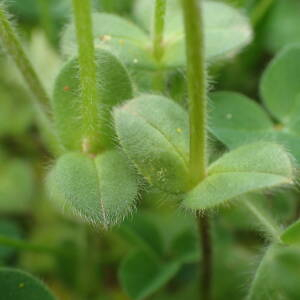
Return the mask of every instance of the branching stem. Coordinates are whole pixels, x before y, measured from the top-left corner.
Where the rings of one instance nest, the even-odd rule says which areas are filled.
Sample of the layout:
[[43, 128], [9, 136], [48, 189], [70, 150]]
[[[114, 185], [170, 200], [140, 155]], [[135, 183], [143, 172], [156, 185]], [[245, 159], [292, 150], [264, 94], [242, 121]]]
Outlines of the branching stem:
[[97, 142], [98, 135], [96, 123], [99, 123], [98, 109], [97, 104], [97, 85], [96, 64], [94, 42], [92, 26], [91, 9], [91, 0], [72, 0], [78, 45], [79, 49], [80, 82], [81, 94], [81, 99], [82, 125], [84, 128], [85, 135], [82, 142], [84, 152], [92, 152]]

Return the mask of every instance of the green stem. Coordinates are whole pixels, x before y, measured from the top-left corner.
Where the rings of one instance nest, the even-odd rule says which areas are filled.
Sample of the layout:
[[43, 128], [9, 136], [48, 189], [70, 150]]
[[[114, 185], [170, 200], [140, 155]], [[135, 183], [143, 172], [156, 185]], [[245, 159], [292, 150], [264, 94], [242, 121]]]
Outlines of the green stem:
[[159, 62], [162, 57], [164, 52], [163, 42], [164, 34], [165, 21], [166, 7], [166, 0], [156, 0], [155, 3], [154, 19], [153, 24], [153, 50], [154, 56]]
[[264, 17], [273, 4], [274, 0], [262, 0], [258, 2], [251, 14], [251, 20], [254, 27], [258, 25], [259, 23]]
[[202, 266], [202, 276], [200, 276], [200, 283], [202, 295], [201, 299], [208, 300], [212, 299], [212, 289], [213, 265], [212, 267], [213, 261], [213, 253], [212, 244], [210, 220], [208, 216], [200, 212], [197, 213], [198, 230], [200, 234], [201, 239], [200, 240], [200, 247], [202, 250], [202, 258], [201, 262]]
[[281, 232], [280, 228], [271, 218], [269, 214], [264, 211], [262, 207], [260, 207], [254, 203], [255, 202], [249, 200], [245, 200], [243, 203], [245, 206], [259, 222], [263, 228], [264, 232], [266, 232], [266, 236], [273, 242], [281, 242]]
[[186, 38], [187, 64], [188, 81], [189, 99], [190, 135], [190, 173], [192, 185], [195, 185], [206, 177], [207, 158], [207, 144], [206, 121], [207, 92], [206, 82], [205, 57], [203, 23], [202, 8], [202, 1], [194, 0], [182, 0], [184, 16]]
[[55, 153], [59, 152], [59, 148], [56, 137], [53, 130], [48, 106], [50, 102], [46, 91], [43, 86], [30, 61], [26, 54], [16, 33], [8, 18], [4, 5], [0, 4], [0, 37], [5, 47], [14, 61], [32, 93], [38, 101], [32, 100], [36, 113], [37, 122], [44, 136], [46, 142], [51, 150]]
[[[182, 0], [184, 18], [186, 41], [187, 71], [188, 78], [189, 104], [190, 140], [190, 158], [189, 162], [190, 178], [192, 186], [194, 186], [205, 179], [207, 166], [207, 134], [206, 129], [207, 107], [207, 95], [205, 61], [205, 51], [202, 6], [202, 1], [196, 0]], [[202, 268], [201, 285], [201, 299], [206, 300], [212, 299], [212, 267], [213, 263], [212, 250], [212, 242], [210, 230], [210, 221], [208, 216], [198, 211], [197, 221], [199, 233], [201, 237], [202, 264], [199, 266]]]
[[95, 53], [91, 13], [91, 0], [73, 0], [73, 6], [76, 29], [77, 39], [79, 49], [80, 82], [81, 88], [81, 96], [82, 126], [84, 126], [84, 135], [82, 142], [82, 147], [84, 152], [93, 152], [96, 145], [99, 134], [96, 125], [99, 121], [97, 102], [96, 103], [97, 95], [97, 81]]
[[60, 250], [42, 245], [32, 244], [25, 241], [20, 240], [11, 238], [4, 236], [0, 236], [0, 245], [3, 246], [11, 247], [23, 250], [26, 250], [34, 252], [51, 254], [52, 255], [64, 255], [64, 252], [60, 251]]

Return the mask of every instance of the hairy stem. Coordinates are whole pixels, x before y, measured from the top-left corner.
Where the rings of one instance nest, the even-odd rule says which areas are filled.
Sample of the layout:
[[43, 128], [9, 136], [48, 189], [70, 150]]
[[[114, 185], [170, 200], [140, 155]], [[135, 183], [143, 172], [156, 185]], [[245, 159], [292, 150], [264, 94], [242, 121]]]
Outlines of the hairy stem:
[[207, 105], [205, 59], [202, 7], [202, 1], [194, 0], [182, 0], [184, 15], [186, 40], [188, 83], [189, 97], [190, 140], [190, 173], [192, 185], [195, 185], [206, 177], [207, 159], [207, 142], [206, 123]]
[[92, 152], [97, 142], [98, 134], [96, 125], [99, 121], [97, 102], [97, 93], [96, 66], [94, 42], [92, 26], [91, 9], [91, 0], [72, 0], [76, 29], [77, 39], [79, 50], [80, 81], [81, 97], [82, 126], [84, 126], [84, 135], [82, 142], [82, 147], [84, 152]]
[[155, 57], [158, 61], [162, 58], [164, 50], [163, 47], [164, 30], [165, 24], [166, 4], [166, 0], [156, 0], [155, 3], [154, 19], [153, 24], [153, 52]]
[[264, 17], [268, 11], [271, 7], [274, 2], [274, 0], [262, 0], [258, 2], [251, 14], [251, 19], [253, 26], [256, 26]]
[[211, 235], [210, 221], [208, 216], [200, 213], [197, 214], [198, 228], [201, 237], [200, 248], [202, 251], [202, 276], [200, 276], [200, 283], [202, 294], [200, 299], [207, 300], [212, 299], [212, 268], [213, 270], [212, 262], [213, 264], [212, 255], [213, 255]]
[[246, 208], [251, 212], [254, 217], [258, 220], [262, 227], [264, 232], [266, 233], [266, 237], [270, 239], [272, 243], [273, 242], [281, 242], [281, 231], [278, 225], [271, 219], [270, 215], [263, 210], [263, 208], [257, 205], [252, 201], [246, 199], [243, 203]]
[[[182, 0], [183, 7], [186, 41], [187, 70], [188, 78], [189, 104], [190, 140], [190, 158], [189, 163], [191, 185], [193, 186], [206, 178], [207, 160], [207, 135], [206, 131], [207, 105], [205, 59], [204, 35], [202, 9], [202, 1], [196, 0]], [[198, 228], [201, 238], [202, 264], [201, 292], [202, 292], [201, 299], [206, 300], [210, 300], [212, 296], [211, 290], [212, 274], [212, 248], [209, 217], [198, 211]]]
[[37, 122], [40, 128], [45, 141], [51, 150], [55, 153], [59, 152], [59, 146], [51, 124], [49, 110], [48, 106], [50, 102], [46, 91], [41, 82], [24, 50], [18, 37], [7, 15], [4, 5], [0, 3], [0, 38], [5, 47], [17, 66], [21, 73], [31, 92], [38, 101], [32, 100], [36, 113]]

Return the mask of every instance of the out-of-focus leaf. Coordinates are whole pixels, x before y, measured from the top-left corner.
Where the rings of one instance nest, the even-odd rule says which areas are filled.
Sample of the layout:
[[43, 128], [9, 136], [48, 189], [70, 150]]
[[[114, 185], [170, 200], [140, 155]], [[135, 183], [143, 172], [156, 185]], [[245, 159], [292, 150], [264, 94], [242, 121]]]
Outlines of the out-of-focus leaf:
[[119, 273], [119, 277], [122, 285], [127, 294], [134, 300], [145, 299], [160, 289], [164, 285], [178, 272], [179, 266], [176, 262], [174, 263], [164, 263], [156, 260], [150, 255], [145, 252], [141, 251], [136, 251], [128, 256], [123, 262], [120, 268]]
[[274, 2], [273, 7], [270, 11], [262, 28], [263, 32], [263, 41], [267, 48], [274, 53], [278, 51], [283, 47], [288, 45], [292, 43], [300, 43], [300, 20], [299, 16], [300, 6], [300, 2], [296, 0], [278, 0]]
[[[0, 220], [0, 236], [15, 238], [20, 238], [21, 236], [21, 229], [15, 222], [7, 220]], [[16, 252], [14, 248], [10, 247], [2, 246], [0, 244], [0, 264], [10, 257]]]
[[247, 299], [248, 300], [261, 300], [270, 299], [278, 300], [282, 299], [291, 300], [298, 300], [300, 296], [299, 275], [300, 277], [300, 248], [295, 246], [273, 245], [267, 251], [256, 271]]
[[42, 300], [54, 300], [56, 299], [47, 287], [39, 280], [35, 278], [31, 275], [22, 271], [16, 269], [6, 268], [0, 268], [0, 291], [1, 289], [0, 299], [6, 300], [10, 299], [17, 300]]
[[[279, 53], [266, 69], [263, 75], [260, 88], [262, 97], [269, 111], [284, 125], [288, 125], [292, 115], [295, 113], [295, 110], [299, 111], [300, 106], [299, 102], [300, 90], [299, 82], [300, 72], [300, 44], [288, 47]], [[296, 113], [299, 120], [300, 118], [300, 114]]]
[[294, 245], [292, 244], [296, 244], [300, 245], [300, 220], [298, 220], [298, 221], [289, 226], [286, 230], [282, 233], [281, 238], [284, 243]]

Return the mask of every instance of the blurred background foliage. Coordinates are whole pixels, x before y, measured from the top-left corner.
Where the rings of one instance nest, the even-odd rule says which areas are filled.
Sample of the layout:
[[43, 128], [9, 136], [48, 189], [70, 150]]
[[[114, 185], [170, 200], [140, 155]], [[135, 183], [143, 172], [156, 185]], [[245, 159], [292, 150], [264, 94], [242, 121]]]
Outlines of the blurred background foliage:
[[[52, 163], [52, 159], [44, 147], [34, 121], [30, 95], [4, 50], [0, 49], [0, 238], [0, 266], [17, 267], [32, 273], [43, 279], [59, 299], [123, 300], [147, 297], [154, 300], [194, 299], [197, 293], [198, 262], [201, 258], [198, 253], [198, 244], [193, 217], [180, 211], [170, 199], [151, 189], [139, 204], [139, 213], [131, 216], [124, 223], [109, 232], [82, 224], [75, 219], [65, 217], [58, 213], [47, 198], [43, 187], [44, 173]], [[300, 41], [300, 0], [273, 0], [265, 7], [261, 7], [262, 0], [221, 0], [236, 7], [251, 19], [255, 32], [255, 39], [240, 55], [210, 67], [211, 90], [229, 90], [241, 92], [258, 100], [258, 84], [262, 71], [275, 54], [286, 45]], [[212, 214], [215, 265], [214, 294], [215, 299], [242, 299], [247, 292], [252, 275], [262, 254], [260, 249], [266, 244], [255, 223], [243, 208], [234, 206], [222, 208]], [[70, 0], [12, 0], [7, 3], [23, 42], [46, 87], [51, 91], [53, 80], [64, 59], [60, 47], [60, 41], [64, 27], [70, 18]], [[300, 216], [299, 195], [297, 191], [260, 196], [254, 199], [266, 207], [283, 224], [287, 225]], [[132, 8], [135, 0], [94, 0], [94, 10], [117, 14], [133, 21]], [[293, 278], [299, 276], [299, 258], [295, 253], [287, 259], [284, 251], [276, 249], [274, 268]], [[170, 94], [179, 100], [185, 93], [184, 74], [175, 73], [170, 85]], [[217, 142], [213, 142], [218, 154], [223, 148]], [[273, 278], [271, 282], [277, 283], [279, 279]], [[292, 294], [289, 299], [297, 299]], [[292, 283], [279, 282], [283, 285]]]

